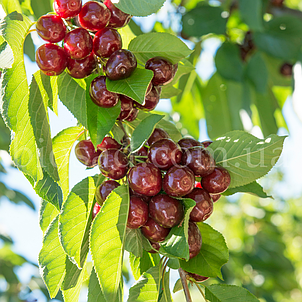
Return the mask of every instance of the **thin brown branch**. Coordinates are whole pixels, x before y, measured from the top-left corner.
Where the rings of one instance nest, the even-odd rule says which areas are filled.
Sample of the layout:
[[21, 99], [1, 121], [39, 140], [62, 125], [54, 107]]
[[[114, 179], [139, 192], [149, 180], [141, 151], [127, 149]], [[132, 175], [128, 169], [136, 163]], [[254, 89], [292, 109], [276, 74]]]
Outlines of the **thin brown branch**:
[[178, 269], [182, 284], [184, 290], [185, 296], [187, 302], [192, 302], [191, 296], [190, 293], [187, 282], [186, 275], [183, 269], [181, 268]]

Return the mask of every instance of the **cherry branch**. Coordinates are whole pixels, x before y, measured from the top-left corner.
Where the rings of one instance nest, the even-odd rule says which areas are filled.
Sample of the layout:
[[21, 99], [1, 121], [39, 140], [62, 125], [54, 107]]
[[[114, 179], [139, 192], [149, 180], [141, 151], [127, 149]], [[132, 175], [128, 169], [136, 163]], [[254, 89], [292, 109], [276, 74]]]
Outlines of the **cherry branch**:
[[181, 268], [178, 269], [181, 280], [185, 295], [186, 299], [187, 302], [192, 302], [191, 296], [190, 293], [187, 282], [186, 275], [183, 269]]

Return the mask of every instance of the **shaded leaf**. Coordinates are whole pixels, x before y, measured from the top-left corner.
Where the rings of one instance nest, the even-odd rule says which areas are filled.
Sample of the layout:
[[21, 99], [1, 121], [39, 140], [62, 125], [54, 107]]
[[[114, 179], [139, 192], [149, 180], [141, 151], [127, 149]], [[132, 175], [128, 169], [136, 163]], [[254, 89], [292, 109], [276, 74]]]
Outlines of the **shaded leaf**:
[[252, 194], [261, 198], [272, 198], [272, 197], [267, 195], [261, 185], [255, 181], [246, 185], [230, 189], [227, 190], [223, 193], [222, 194], [226, 196], [232, 195], [239, 192]]
[[101, 288], [94, 268], [93, 267], [91, 274], [88, 287], [88, 298], [87, 302], [107, 302], [107, 301], [103, 293]]
[[125, 246], [125, 250], [131, 253], [137, 257], [142, 257], [143, 255], [143, 235], [142, 235], [140, 230], [138, 229], [134, 229], [126, 228]]
[[240, 13], [244, 22], [248, 25], [251, 30], [257, 31], [261, 31], [263, 28], [262, 4], [262, 0], [255, 0], [251, 2], [252, 1], [239, 0], [239, 5]]

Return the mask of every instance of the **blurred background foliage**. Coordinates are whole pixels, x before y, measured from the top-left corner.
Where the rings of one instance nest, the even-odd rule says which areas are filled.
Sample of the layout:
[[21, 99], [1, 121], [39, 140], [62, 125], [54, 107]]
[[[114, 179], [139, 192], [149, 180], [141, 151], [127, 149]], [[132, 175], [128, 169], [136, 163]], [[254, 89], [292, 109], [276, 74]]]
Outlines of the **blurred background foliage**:
[[[167, 109], [170, 118], [180, 130], [183, 135], [190, 135], [198, 139], [205, 130], [210, 139], [214, 139], [228, 131], [240, 129], [265, 136], [283, 130], [288, 131], [287, 124], [282, 111], [285, 102], [292, 93], [295, 86], [293, 74], [293, 66], [299, 66], [302, 55], [302, 1], [296, 0], [204, 0], [171, 0], [157, 13], [147, 18], [133, 18], [128, 27], [136, 36], [149, 31], [168, 32], [177, 35], [195, 51], [179, 68], [177, 79], [163, 89], [163, 96], [171, 101]], [[268, 178], [263, 180], [263, 185], [274, 199], [260, 199], [251, 195], [237, 194], [229, 198], [223, 197], [215, 205], [215, 220], [210, 218], [209, 223], [223, 233], [230, 249], [230, 261], [223, 268], [224, 282], [244, 286], [264, 302], [279, 302], [302, 301], [302, 260], [301, 256], [302, 240], [302, 199], [282, 199], [273, 189], [284, 179], [280, 170], [276, 169]], [[29, 284], [21, 284], [17, 274], [18, 268], [26, 263], [37, 266], [14, 252], [14, 244], [8, 234], [2, 233], [0, 228], [0, 301], [35, 301], [30, 295], [33, 290], [38, 289], [49, 299], [48, 295], [38, 274], [33, 276]], [[52, 0], [0, 0], [6, 14], [16, 10], [29, 16], [34, 20], [52, 10]], [[2, 198], [7, 198], [15, 204], [25, 203], [34, 210], [34, 205], [23, 193], [9, 189], [1, 180], [6, 172], [0, 161], [0, 212]], [[10, 134], [0, 118], [0, 149], [8, 151]], [[30, 60], [34, 60], [34, 33], [27, 38], [24, 49]], [[200, 296], [193, 287], [193, 299], [200, 302]], [[175, 296], [175, 301], [183, 301], [183, 294], [178, 292]], [[301, 113], [297, 110], [296, 114], [302, 120]], [[210, 279], [208, 283], [222, 282]], [[190, 74], [185, 74], [183, 70], [190, 70]]]

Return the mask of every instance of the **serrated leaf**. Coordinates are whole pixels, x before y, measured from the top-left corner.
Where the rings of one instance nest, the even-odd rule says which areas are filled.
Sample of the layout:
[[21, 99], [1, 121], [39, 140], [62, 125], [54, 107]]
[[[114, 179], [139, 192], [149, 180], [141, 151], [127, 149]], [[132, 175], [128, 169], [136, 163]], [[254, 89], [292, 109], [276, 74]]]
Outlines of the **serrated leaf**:
[[141, 104], [145, 103], [144, 102], [147, 89], [154, 75], [151, 70], [136, 68], [134, 72], [128, 78], [121, 80], [112, 81], [107, 78], [106, 81], [106, 86], [109, 91], [124, 95], [125, 95], [136, 101]]
[[257, 196], [261, 198], [272, 198], [272, 197], [267, 195], [264, 191], [263, 187], [255, 181], [246, 185], [230, 189], [227, 190], [223, 193], [221, 193], [225, 196], [233, 195], [234, 194], [239, 192], [244, 193], [248, 193]]
[[61, 245], [59, 240], [58, 229], [58, 225], [59, 215], [52, 222], [47, 231], [43, 240], [43, 245], [41, 250], [39, 254], [39, 264], [42, 277], [45, 284], [49, 292], [50, 297], [54, 298], [58, 292], [63, 281], [65, 276], [65, 267], [66, 255]]
[[204, 223], [197, 223], [199, 228], [202, 236], [202, 245], [200, 253], [196, 256], [188, 261], [180, 260], [181, 269], [182, 268], [186, 271], [200, 275], [210, 277], [218, 277], [222, 279], [221, 268], [228, 260], [229, 256], [228, 249], [226, 245], [225, 240], [221, 233], [215, 230], [210, 226]]
[[137, 257], [142, 257], [143, 255], [143, 242], [141, 231], [138, 229], [134, 229], [126, 228], [125, 246], [125, 250], [131, 253]]
[[[90, 247], [94, 265], [103, 292], [108, 302], [116, 300], [120, 285], [122, 270], [123, 257], [125, 242], [126, 223], [127, 223], [129, 207], [129, 190], [126, 185], [122, 185], [110, 193], [97, 216], [95, 218], [92, 224], [90, 238]], [[111, 266], [107, 266], [109, 262]]]
[[170, 283], [169, 285], [170, 279], [170, 271], [169, 269], [166, 273], [165, 271], [164, 278], [162, 280], [162, 286], [160, 294], [161, 298], [160, 298], [159, 302], [172, 302], [172, 298], [170, 290]]
[[3, 69], [11, 68], [14, 62], [14, 55], [12, 50], [8, 43], [1, 37], [2, 39], [0, 49], [0, 68]]
[[73, 262], [77, 264], [79, 268], [83, 267], [88, 251], [88, 236], [92, 219], [91, 215], [91, 210], [93, 205], [96, 188], [97, 177], [88, 177], [83, 180], [74, 186], [63, 205], [59, 221], [60, 240], [63, 248]]
[[103, 293], [101, 288], [94, 268], [93, 267], [91, 274], [88, 287], [88, 298], [87, 302], [107, 302], [107, 301]]
[[174, 87], [175, 86], [168, 84], [170, 85], [163, 86], [161, 93], [161, 98], [164, 99], [168, 99], [175, 96], [179, 95], [179, 94], [183, 91], [179, 89]]
[[181, 290], [183, 290], [183, 288], [182, 284], [181, 279], [178, 279], [175, 284], [173, 289], [173, 293], [175, 293]]
[[164, 58], [168, 60], [173, 64], [177, 63], [182, 59], [190, 55], [192, 51], [187, 47], [185, 43], [175, 36], [171, 34], [167, 33], [160, 33], [150, 33], [141, 35], [132, 40], [129, 45], [129, 50], [133, 52], [138, 59], [144, 63], [151, 58], [159, 56]]
[[24, 44], [24, 52], [32, 62], [35, 62], [35, 46], [32, 39], [32, 38], [30, 33], [26, 38]]
[[219, 138], [211, 144], [211, 150], [214, 150], [214, 157], [217, 165], [226, 167], [231, 177], [231, 182], [229, 188], [233, 188], [247, 184], [252, 182], [268, 173], [278, 160], [281, 154], [284, 141], [286, 137], [280, 137], [274, 134], [269, 136], [265, 139], [259, 139], [250, 134], [243, 131], [232, 131]]
[[188, 233], [188, 226], [191, 212], [196, 204], [194, 200], [187, 198], [183, 198], [179, 200], [181, 200], [184, 206], [185, 210], [184, 220], [181, 225], [176, 226], [171, 229], [166, 239], [160, 244], [161, 246], [159, 252], [163, 252], [167, 254], [178, 258], [183, 259], [189, 260], [189, 256]]
[[244, 22], [248, 25], [251, 30], [256, 31], [260, 31], [264, 28], [263, 27], [262, 4], [263, 5], [261, 0], [255, 0], [251, 2], [252, 1], [239, 0], [239, 5], [240, 13]]
[[39, 212], [39, 224], [41, 229], [44, 235], [50, 224], [59, 213], [58, 209], [52, 204], [51, 203], [47, 201], [42, 199], [41, 202], [41, 204]]
[[259, 302], [259, 300], [246, 289], [244, 288], [233, 285], [218, 284], [214, 284], [205, 288], [205, 293], [206, 299], [207, 299], [212, 302], [231, 302], [235, 301], [254, 302]]

